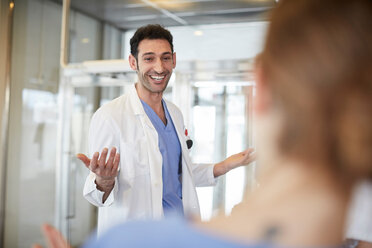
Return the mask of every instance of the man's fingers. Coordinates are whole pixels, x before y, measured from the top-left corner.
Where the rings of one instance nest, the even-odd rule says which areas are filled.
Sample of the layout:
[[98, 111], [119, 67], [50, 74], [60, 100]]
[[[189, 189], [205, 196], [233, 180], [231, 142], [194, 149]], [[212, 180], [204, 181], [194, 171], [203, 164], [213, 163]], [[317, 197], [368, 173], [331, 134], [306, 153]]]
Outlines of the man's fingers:
[[231, 168], [235, 168], [243, 165], [247, 165], [254, 161], [256, 158], [255, 152], [253, 148], [249, 148], [245, 150], [244, 151], [231, 156], [231, 157], [228, 158], [229, 162], [230, 160]]
[[[120, 157], [118, 153], [116, 153], [117, 150], [114, 146], [110, 151], [109, 156], [106, 163], [106, 159], [108, 154], [108, 149], [104, 148], [101, 153], [101, 156], [98, 151], [94, 153], [92, 159], [90, 159], [84, 154], [80, 153], [76, 155], [78, 159], [82, 161], [86, 167], [95, 173], [104, 176], [106, 173], [111, 174], [116, 174], [120, 160]], [[97, 169], [98, 167], [99, 171]]]
[[251, 153], [255, 151], [254, 150], [253, 148], [248, 148], [242, 152], [240, 153], [244, 156], [250, 156]]
[[250, 153], [250, 160], [253, 161], [257, 159], [257, 156], [256, 151], [255, 153], [254, 151]]
[[244, 151], [244, 164], [248, 164], [252, 162], [256, 159], [256, 154], [253, 148], [248, 148], [248, 149]]
[[113, 147], [110, 152], [109, 157], [106, 164], [106, 168], [109, 170], [111, 170], [113, 166], [113, 162], [116, 154], [116, 149], [117, 148]]
[[80, 153], [76, 155], [77, 158], [82, 161], [87, 168], [89, 168], [90, 164], [90, 160], [91, 161], [85, 154]]
[[120, 155], [118, 152], [115, 156], [113, 163], [112, 171], [115, 175], [117, 173], [120, 160]]
[[108, 152], [108, 148], [104, 148], [101, 153], [101, 155], [98, 161], [98, 166], [102, 169], [104, 169], [106, 161], [106, 159]]
[[97, 152], [96, 151], [93, 155], [93, 156], [90, 162], [90, 169], [93, 173], [95, 171], [98, 166], [98, 161], [99, 153]]
[[255, 151], [254, 148], [249, 148], [245, 150], [248, 151], [246, 152], [250, 154]]

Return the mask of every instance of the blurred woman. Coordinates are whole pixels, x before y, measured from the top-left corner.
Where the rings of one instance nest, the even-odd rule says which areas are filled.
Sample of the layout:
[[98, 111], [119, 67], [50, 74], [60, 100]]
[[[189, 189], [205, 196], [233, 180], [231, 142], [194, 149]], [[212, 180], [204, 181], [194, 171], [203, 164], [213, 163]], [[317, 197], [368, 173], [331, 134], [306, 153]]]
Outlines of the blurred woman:
[[220, 230], [243, 241], [261, 241], [274, 243], [283, 246], [328, 246], [340, 244], [344, 238], [345, 216], [347, 211], [351, 188], [358, 179], [372, 177], [372, 0], [342, 0], [338, 1], [326, 0], [283, 0], [273, 13], [263, 53], [259, 57], [257, 72], [257, 106], [258, 154], [262, 171], [261, 186], [250, 199], [237, 209], [231, 217], [218, 219], [206, 225], [216, 230]]

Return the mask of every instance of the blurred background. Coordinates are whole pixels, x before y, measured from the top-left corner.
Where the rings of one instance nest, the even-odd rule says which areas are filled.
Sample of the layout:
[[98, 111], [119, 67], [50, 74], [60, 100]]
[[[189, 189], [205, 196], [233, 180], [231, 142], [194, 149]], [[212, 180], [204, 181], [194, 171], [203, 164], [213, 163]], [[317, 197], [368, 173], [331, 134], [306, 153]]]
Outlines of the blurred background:
[[[83, 198], [82, 189], [89, 171], [75, 158], [75, 154], [88, 152], [87, 137], [91, 115], [103, 104], [121, 95], [136, 79], [135, 73], [130, 70], [127, 60], [129, 53], [129, 40], [137, 27], [151, 23], [159, 23], [170, 30], [174, 38], [174, 48], [177, 55], [177, 65], [164, 97], [178, 105], [184, 114], [185, 124], [194, 143], [192, 150], [193, 161], [197, 163], [213, 163], [255, 144], [252, 106], [255, 90], [252, 72], [252, 63], [255, 56], [261, 51], [267, 26], [267, 14], [277, 3], [273, 0], [103, 0], [75, 0], [67, 1], [39, 0], [0, 0], [0, 247], [28, 247], [37, 242], [43, 244], [40, 228], [41, 223], [48, 222], [58, 227], [74, 247], [78, 247], [95, 228], [97, 210]], [[220, 179], [216, 187], [197, 188], [203, 220], [207, 220], [219, 213], [229, 214], [234, 206], [242, 200], [255, 186], [255, 164], [245, 168], [238, 168]]]

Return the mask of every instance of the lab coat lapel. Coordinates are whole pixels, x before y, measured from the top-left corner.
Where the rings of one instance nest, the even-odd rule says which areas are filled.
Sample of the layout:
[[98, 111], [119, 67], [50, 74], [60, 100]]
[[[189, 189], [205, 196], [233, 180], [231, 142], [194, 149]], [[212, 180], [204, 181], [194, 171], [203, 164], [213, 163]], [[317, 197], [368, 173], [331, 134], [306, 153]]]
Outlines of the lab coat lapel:
[[171, 103], [167, 102], [167, 106], [172, 119], [181, 145], [182, 151], [182, 191], [184, 211], [186, 216], [200, 216], [199, 205], [194, 183], [192, 169], [193, 164], [192, 163], [189, 155], [189, 151], [187, 147], [185, 135], [184, 130], [184, 124], [182, 115], [176, 107]]
[[150, 171], [152, 199], [153, 214], [153, 218], [157, 219], [163, 217], [162, 196], [163, 191], [162, 178], [162, 156], [159, 149], [158, 142], [158, 134], [151, 121], [147, 115], [139, 98], [136, 90], [133, 84], [133, 87], [130, 91], [130, 101], [133, 108], [134, 114], [139, 116], [146, 138], [147, 142], [147, 146], [148, 162]]
[[[173, 106], [166, 101], [169, 113], [173, 121], [182, 150], [182, 158], [186, 163], [186, 167], [188, 171], [189, 174], [192, 175], [191, 162], [189, 156], [187, 155], [189, 151], [188, 150], [185, 138], [184, 129], [184, 124], [182, 119], [178, 118], [177, 117], [177, 113], [176, 115], [174, 108], [173, 110]], [[184, 171], [184, 167], [183, 169], [183, 173], [185, 173]]]
[[148, 117], [144, 109], [140, 99], [138, 96], [135, 86], [134, 84], [130, 91], [129, 90], [130, 98], [130, 103], [131, 103], [134, 115], [140, 115], [144, 117], [141, 120], [146, 126], [156, 131], [151, 121]]

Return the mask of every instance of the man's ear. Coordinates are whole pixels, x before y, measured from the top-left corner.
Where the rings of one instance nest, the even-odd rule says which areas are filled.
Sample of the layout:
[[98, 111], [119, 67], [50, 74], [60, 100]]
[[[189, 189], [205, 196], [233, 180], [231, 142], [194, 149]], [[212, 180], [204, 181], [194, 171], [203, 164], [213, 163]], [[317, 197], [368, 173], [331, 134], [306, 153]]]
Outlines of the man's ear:
[[132, 69], [136, 71], [137, 71], [137, 61], [135, 57], [131, 54], [130, 53], [128, 60], [129, 58], [129, 64]]
[[176, 66], [176, 53], [175, 52], [172, 54], [173, 58], [173, 70]]
[[272, 97], [271, 92], [267, 83], [267, 79], [263, 70], [261, 66], [260, 65], [256, 65], [255, 70], [256, 94], [255, 105], [255, 107], [254, 105], [255, 111], [258, 115], [263, 114], [270, 110], [272, 103]]

